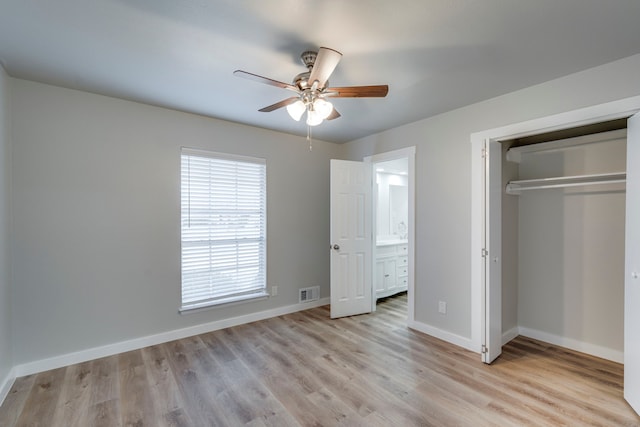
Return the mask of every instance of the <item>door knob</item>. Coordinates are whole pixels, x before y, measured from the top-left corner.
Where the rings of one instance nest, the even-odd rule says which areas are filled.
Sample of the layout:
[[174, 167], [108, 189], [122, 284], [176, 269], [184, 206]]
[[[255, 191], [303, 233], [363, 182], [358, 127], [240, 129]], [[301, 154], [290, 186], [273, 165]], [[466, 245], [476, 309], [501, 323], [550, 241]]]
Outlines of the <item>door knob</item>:
[[334, 244], [333, 247], [333, 249], [337, 251], [338, 249], [339, 251], [340, 247], [338, 244]]

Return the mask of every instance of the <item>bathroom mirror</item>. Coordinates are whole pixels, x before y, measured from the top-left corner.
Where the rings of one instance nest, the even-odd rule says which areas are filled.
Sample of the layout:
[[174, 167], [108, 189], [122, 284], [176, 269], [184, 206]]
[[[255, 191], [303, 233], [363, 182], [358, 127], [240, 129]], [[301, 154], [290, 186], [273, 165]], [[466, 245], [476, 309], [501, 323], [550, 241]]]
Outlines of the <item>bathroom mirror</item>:
[[407, 238], [408, 210], [408, 187], [405, 185], [389, 185], [389, 215], [391, 231], [392, 235], [404, 240]]
[[402, 240], [407, 239], [408, 227], [408, 184], [407, 180], [408, 164], [407, 159], [399, 159], [397, 160], [376, 163], [376, 234], [378, 242]]

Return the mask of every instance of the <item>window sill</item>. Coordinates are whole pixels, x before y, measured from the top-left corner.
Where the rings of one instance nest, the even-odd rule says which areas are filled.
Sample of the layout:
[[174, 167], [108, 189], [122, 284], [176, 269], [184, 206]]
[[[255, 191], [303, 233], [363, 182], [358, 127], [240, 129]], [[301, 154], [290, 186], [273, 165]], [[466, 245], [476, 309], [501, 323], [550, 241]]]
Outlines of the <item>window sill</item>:
[[224, 299], [191, 304], [180, 307], [179, 312], [181, 314], [190, 314], [212, 309], [218, 307], [225, 306], [229, 306], [262, 300], [269, 298], [270, 295], [266, 292], [261, 292], [255, 294], [236, 296], [229, 297]]

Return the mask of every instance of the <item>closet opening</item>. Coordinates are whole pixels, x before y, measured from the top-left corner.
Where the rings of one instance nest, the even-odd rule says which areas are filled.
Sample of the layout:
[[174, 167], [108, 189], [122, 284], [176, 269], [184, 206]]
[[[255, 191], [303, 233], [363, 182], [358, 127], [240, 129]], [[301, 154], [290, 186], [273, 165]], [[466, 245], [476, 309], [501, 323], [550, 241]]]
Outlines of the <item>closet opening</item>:
[[[636, 218], [640, 218], [640, 138], [640, 96], [636, 96], [471, 134], [472, 165], [472, 248], [471, 255], [472, 339], [477, 345], [483, 362], [490, 363], [501, 354], [502, 345], [518, 335], [541, 333], [538, 339], [613, 360], [624, 359], [624, 399], [640, 414], [640, 329], [636, 327], [640, 321], [640, 226]], [[506, 162], [508, 141], [547, 132], [618, 120], [626, 121], [625, 151], [610, 138], [606, 141], [572, 145], [554, 150], [527, 153], [527, 143], [510, 154], [546, 159], [538, 165]], [[559, 188], [527, 189], [518, 196], [504, 194], [509, 181], [519, 187], [536, 186], [547, 177], [564, 180]], [[543, 262], [534, 269], [527, 264], [513, 268], [513, 259], [524, 259], [529, 253]], [[590, 288], [558, 290], [550, 285], [557, 277], [562, 284], [588, 283]], [[518, 220], [503, 223], [503, 200], [506, 204], [504, 212], [518, 211]], [[529, 288], [523, 283], [513, 284], [528, 277], [535, 279], [540, 289]], [[607, 306], [606, 319], [586, 310], [590, 306], [600, 310]], [[624, 304], [621, 308], [612, 302], [622, 292]], [[582, 179], [592, 186], [564, 185], [576, 183], [574, 179]], [[537, 198], [554, 198], [561, 204], [553, 205]], [[546, 173], [542, 176], [524, 176], [534, 170]], [[532, 224], [542, 224], [538, 234], [531, 231]], [[619, 241], [623, 233], [624, 250], [619, 253]], [[616, 211], [619, 220], [606, 220]], [[589, 132], [578, 138], [597, 138]], [[536, 246], [543, 249], [535, 254], [530, 249]], [[624, 173], [625, 183], [616, 182]], [[619, 160], [623, 152], [626, 157], [624, 164]], [[605, 275], [622, 275], [622, 280]], [[526, 242], [520, 231], [532, 239]], [[532, 301], [530, 306], [523, 306], [526, 299]], [[622, 291], [614, 282], [623, 282]], [[503, 273], [508, 284], [503, 288]], [[519, 253], [512, 253], [510, 248], [517, 248]]]
[[624, 351], [625, 203], [626, 153], [626, 118], [558, 131], [501, 141], [502, 161], [502, 243], [502, 322], [503, 344], [519, 335], [525, 336], [622, 363]]

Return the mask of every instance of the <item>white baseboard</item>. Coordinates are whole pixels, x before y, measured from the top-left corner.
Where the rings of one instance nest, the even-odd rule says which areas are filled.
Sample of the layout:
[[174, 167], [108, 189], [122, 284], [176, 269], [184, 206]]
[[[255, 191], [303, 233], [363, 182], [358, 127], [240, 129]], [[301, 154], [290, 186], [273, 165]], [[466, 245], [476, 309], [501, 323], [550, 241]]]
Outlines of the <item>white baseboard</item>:
[[601, 346], [573, 339], [519, 326], [519, 335], [556, 345], [605, 359], [619, 363], [624, 363], [624, 352]]
[[480, 353], [480, 345], [475, 343], [470, 339], [429, 325], [421, 322], [415, 321], [408, 321], [408, 327], [410, 328], [458, 346], [477, 353]]
[[41, 372], [116, 354], [146, 347], [226, 328], [279, 316], [329, 304], [330, 298], [323, 298], [317, 301], [306, 303], [301, 303], [216, 321], [129, 340], [44, 359], [26, 363], [15, 366], [13, 370], [14, 378]]
[[0, 406], [3, 403], [15, 381], [17, 377], [14, 367], [8, 372], [7, 377], [0, 381]]
[[503, 333], [502, 338], [502, 345], [505, 345], [519, 335], [520, 335], [520, 328], [516, 326], [507, 331]]

